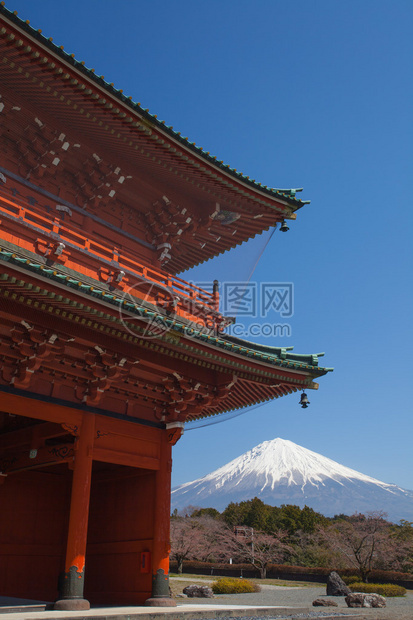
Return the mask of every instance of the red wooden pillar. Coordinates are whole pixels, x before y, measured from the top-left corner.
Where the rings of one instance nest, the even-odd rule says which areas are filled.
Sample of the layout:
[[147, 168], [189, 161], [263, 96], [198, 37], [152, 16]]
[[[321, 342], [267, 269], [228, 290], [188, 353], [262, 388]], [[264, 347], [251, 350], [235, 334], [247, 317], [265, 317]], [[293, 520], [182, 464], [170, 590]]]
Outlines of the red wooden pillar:
[[145, 605], [152, 606], [176, 606], [176, 602], [170, 597], [169, 588], [169, 564], [170, 542], [170, 512], [171, 490], [172, 450], [172, 444], [168, 440], [168, 430], [162, 431], [161, 444], [160, 468], [156, 473], [154, 533], [152, 557], [152, 597], [146, 600]]
[[59, 600], [55, 603], [54, 608], [60, 610], [82, 610], [91, 608], [89, 602], [83, 598], [85, 562], [90, 494], [92, 467], [92, 454], [95, 426], [95, 418], [94, 414], [85, 413], [83, 417], [79, 438], [76, 442], [69, 523], [65, 568], [59, 584]]

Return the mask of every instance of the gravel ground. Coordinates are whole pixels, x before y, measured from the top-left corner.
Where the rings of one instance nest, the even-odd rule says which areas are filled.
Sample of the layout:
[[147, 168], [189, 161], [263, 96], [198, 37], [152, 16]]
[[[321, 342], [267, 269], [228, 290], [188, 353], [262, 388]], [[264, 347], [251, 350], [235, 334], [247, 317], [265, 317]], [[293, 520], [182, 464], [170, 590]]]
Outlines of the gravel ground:
[[[178, 604], [204, 604], [260, 606], [288, 606], [300, 608], [308, 607], [309, 611], [306, 615], [301, 614], [286, 616], [289, 620], [296, 619], [332, 617], [342, 618], [350, 614], [362, 620], [413, 620], [413, 591], [409, 591], [405, 597], [386, 598], [386, 608], [380, 609], [349, 609], [345, 602], [344, 597], [327, 597], [325, 587], [316, 586], [300, 587], [277, 586], [271, 585], [262, 585], [260, 593], [247, 594], [217, 595], [212, 599], [198, 599], [194, 598], [188, 599], [177, 599]], [[315, 599], [320, 597], [338, 602], [338, 607], [328, 608], [312, 608], [312, 603]], [[206, 585], [206, 579], [201, 582]]]

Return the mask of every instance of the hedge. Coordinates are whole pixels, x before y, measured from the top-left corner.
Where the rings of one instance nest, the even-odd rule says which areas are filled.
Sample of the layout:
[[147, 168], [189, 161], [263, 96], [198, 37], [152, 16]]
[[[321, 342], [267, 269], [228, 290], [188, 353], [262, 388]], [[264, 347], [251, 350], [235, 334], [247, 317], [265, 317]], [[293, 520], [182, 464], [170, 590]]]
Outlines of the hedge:
[[346, 576], [348, 575], [341, 574], [341, 577], [345, 584], [349, 586], [350, 586], [354, 583], [359, 583], [361, 578], [360, 575], [352, 575]]
[[[271, 564], [267, 568], [267, 578], [288, 580], [321, 582], [326, 583], [328, 576], [332, 570], [336, 570], [342, 578], [355, 576], [355, 568], [342, 569], [319, 567], [308, 567], [287, 565]], [[216, 576], [228, 576], [235, 577], [260, 578], [259, 570], [255, 569], [252, 565], [246, 563], [240, 564], [216, 563], [192, 561], [185, 561], [183, 569], [185, 573], [202, 574]], [[413, 589], [413, 574], [393, 571], [373, 570], [369, 575], [369, 581], [382, 584], [395, 583], [408, 589]], [[170, 562], [170, 568], [171, 572], [177, 572], [177, 566], [176, 562]], [[356, 577], [360, 580], [360, 575]]]
[[353, 592], [371, 593], [375, 593], [387, 597], [395, 597], [404, 596], [406, 593], [406, 589], [398, 585], [390, 584], [381, 584], [367, 583], [357, 582], [355, 583], [351, 583], [350, 588]]

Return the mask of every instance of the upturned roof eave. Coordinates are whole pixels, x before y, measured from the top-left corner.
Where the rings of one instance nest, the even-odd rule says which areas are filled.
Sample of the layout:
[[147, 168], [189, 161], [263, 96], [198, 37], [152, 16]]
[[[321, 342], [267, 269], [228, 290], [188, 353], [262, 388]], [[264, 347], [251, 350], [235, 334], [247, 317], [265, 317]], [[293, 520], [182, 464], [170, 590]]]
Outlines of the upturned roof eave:
[[[325, 374], [333, 369], [318, 366], [318, 360], [317, 355], [297, 356], [293, 359], [279, 357], [272, 352], [259, 350], [263, 346], [252, 343], [249, 348], [233, 344], [227, 336], [216, 336], [197, 330], [193, 330], [194, 332], [188, 339], [226, 354], [270, 368], [279, 367], [288, 372], [296, 372], [316, 378]], [[48, 268], [38, 262], [33, 262], [25, 256], [20, 258], [10, 250], [4, 250], [0, 248], [0, 261], [13, 264], [18, 271], [40, 275], [40, 280], [44, 282], [48, 280], [77, 296], [93, 298], [94, 303], [107, 307], [117, 307], [121, 304], [123, 312], [139, 313], [135, 304], [123, 305], [121, 298], [110, 302], [105, 297], [117, 298], [116, 293], [110, 294], [102, 288], [101, 283], [96, 282], [97, 287], [86, 285], [78, 279], [71, 281], [70, 277], [64, 276], [60, 279], [54, 268]], [[187, 325], [185, 319], [177, 315], [176, 319], [166, 319], [166, 323], [171, 323], [170, 328], [177, 336], [185, 338]], [[59, 271], [63, 273], [67, 270], [60, 266]], [[101, 300], [96, 296], [101, 292]], [[145, 316], [141, 315], [141, 319], [145, 320]], [[93, 297], [91, 293], [93, 289]]]
[[255, 193], [259, 198], [267, 200], [274, 200], [278, 205], [282, 204], [292, 213], [309, 202], [295, 198], [295, 190], [280, 191], [256, 182], [226, 165], [184, 137], [163, 122], [158, 120], [156, 115], [149, 114], [149, 110], [142, 108], [139, 103], [133, 102], [131, 97], [127, 97], [119, 90], [89, 69], [83, 63], [76, 60], [74, 56], [67, 53], [41, 34], [41, 31], [37, 31], [18, 17], [16, 12], [9, 11], [1, 2], [0, 7], [0, 15], [9, 20], [15, 28], [20, 29], [25, 36], [29, 37], [46, 50], [58, 57], [61, 62], [95, 87], [104, 92], [106, 96], [110, 96], [116, 103], [120, 102], [127, 107], [129, 112], [135, 115], [145, 123], [150, 124], [151, 129], [173, 142], [176, 146], [199, 160], [224, 178], [228, 178], [235, 181], [246, 189]]

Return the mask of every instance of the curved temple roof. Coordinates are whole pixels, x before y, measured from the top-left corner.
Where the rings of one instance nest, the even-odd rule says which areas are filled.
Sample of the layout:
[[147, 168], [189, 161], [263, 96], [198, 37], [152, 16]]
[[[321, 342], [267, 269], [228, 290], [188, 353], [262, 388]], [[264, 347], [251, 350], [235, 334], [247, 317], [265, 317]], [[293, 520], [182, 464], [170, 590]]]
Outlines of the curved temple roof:
[[28, 20], [24, 21], [19, 18], [16, 11], [12, 12], [5, 7], [5, 2], [0, 2], [0, 15], [2, 14], [47, 48], [100, 87], [105, 89], [108, 93], [136, 112], [144, 119], [148, 121], [161, 132], [170, 136], [210, 164], [249, 186], [271, 197], [275, 197], [293, 208], [293, 212], [311, 201], [304, 201], [297, 198], [296, 193], [302, 191], [302, 188], [292, 189], [278, 189], [269, 187], [254, 180], [219, 160], [187, 138], [182, 136], [180, 132], [175, 131], [172, 126], [166, 125], [165, 121], [161, 121], [147, 109], [142, 108], [140, 103], [134, 102], [131, 97], [125, 96], [122, 90], [115, 88], [113, 84], [105, 81], [103, 76], [96, 75], [93, 69], [87, 68], [84, 62], [76, 60], [75, 55], [65, 52], [63, 46], [59, 47], [53, 43], [52, 38], [47, 38], [43, 36], [40, 29], [36, 30], [31, 27]]
[[[141, 232], [163, 269], [176, 274], [229, 250], [287, 219], [296, 219], [295, 212], [308, 202], [296, 198], [301, 189], [275, 189], [263, 185], [225, 164], [182, 136], [125, 95], [66, 52], [7, 9], [2, 2], [0, 6], [0, 43], [4, 52], [1, 73], [3, 104], [17, 97], [20, 105], [6, 108], [5, 115], [10, 113], [12, 128], [9, 137], [14, 144], [24, 144], [29, 160], [40, 157], [30, 139], [42, 143], [51, 139], [50, 153], [59, 145], [59, 172], [64, 169], [77, 180], [67, 194], [64, 183], [61, 191], [63, 200], [75, 200], [77, 205], [88, 212], [85, 216], [102, 215], [105, 209], [114, 209], [116, 213], [130, 211], [140, 224]], [[62, 134], [74, 146], [63, 151], [59, 141]], [[31, 179], [32, 168], [21, 174], [17, 167], [8, 171]], [[80, 155], [86, 163], [87, 175], [79, 167]], [[22, 134], [22, 127], [29, 127], [28, 137]], [[127, 223], [122, 225], [126, 236], [129, 229]], [[42, 186], [42, 178], [36, 178], [37, 185]], [[162, 191], [158, 183], [162, 177]]]

